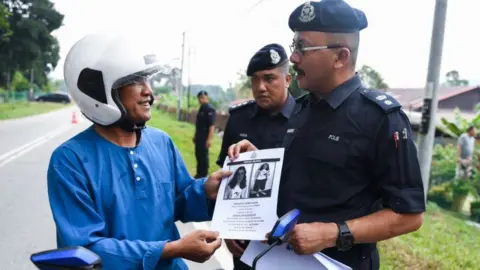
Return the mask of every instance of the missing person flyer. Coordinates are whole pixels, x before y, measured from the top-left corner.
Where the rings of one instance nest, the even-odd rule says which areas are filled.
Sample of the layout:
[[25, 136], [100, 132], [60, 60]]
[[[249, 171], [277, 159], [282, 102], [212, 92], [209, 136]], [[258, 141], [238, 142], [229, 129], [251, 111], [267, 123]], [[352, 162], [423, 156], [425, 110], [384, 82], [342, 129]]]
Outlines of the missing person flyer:
[[238, 158], [232, 161], [227, 157], [224, 163], [223, 169], [231, 171], [232, 175], [222, 181], [220, 185], [213, 216], [211, 224], [211, 230], [219, 232], [220, 238], [227, 239], [258, 240], [264, 240], [266, 234], [271, 231], [278, 218], [276, 213], [280, 180], [284, 155], [284, 148], [274, 148], [241, 153]]

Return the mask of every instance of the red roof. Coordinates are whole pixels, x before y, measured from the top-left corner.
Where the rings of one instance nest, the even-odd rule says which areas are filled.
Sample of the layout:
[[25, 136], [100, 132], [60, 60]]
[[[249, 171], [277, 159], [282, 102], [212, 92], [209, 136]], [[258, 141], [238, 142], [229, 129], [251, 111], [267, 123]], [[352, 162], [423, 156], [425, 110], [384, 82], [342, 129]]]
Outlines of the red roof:
[[[425, 88], [393, 88], [387, 90], [388, 95], [389, 94], [399, 101], [406, 109], [411, 108], [413, 109], [422, 107], [423, 102], [426, 92]], [[480, 88], [480, 86], [459, 86], [457, 87], [440, 87], [438, 90], [438, 101], [441, 101], [463, 93], [471, 91]]]

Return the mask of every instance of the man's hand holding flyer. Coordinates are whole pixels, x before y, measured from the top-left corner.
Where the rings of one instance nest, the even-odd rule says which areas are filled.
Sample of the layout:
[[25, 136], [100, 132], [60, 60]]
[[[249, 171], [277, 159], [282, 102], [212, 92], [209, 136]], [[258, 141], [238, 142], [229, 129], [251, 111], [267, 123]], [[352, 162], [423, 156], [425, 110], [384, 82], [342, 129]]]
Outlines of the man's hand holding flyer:
[[273, 149], [259, 150], [243, 153], [233, 162], [227, 157], [222, 168], [233, 172], [231, 176], [223, 181], [220, 186], [213, 216], [211, 229], [220, 233], [220, 238], [227, 239], [264, 240], [267, 233], [271, 230], [278, 218], [276, 212], [280, 179], [282, 169], [284, 153], [284, 148], [277, 148]]

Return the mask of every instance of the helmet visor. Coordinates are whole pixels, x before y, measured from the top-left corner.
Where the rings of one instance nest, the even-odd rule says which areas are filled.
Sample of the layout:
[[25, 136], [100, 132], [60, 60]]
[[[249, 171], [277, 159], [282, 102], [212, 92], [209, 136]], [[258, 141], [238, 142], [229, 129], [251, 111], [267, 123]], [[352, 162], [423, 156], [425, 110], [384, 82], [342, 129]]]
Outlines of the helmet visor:
[[150, 79], [160, 71], [160, 67], [152, 67], [152, 68], [135, 73], [132, 74], [119, 79], [112, 85], [112, 89], [118, 89], [129, 85], [136, 84], [141, 84]]

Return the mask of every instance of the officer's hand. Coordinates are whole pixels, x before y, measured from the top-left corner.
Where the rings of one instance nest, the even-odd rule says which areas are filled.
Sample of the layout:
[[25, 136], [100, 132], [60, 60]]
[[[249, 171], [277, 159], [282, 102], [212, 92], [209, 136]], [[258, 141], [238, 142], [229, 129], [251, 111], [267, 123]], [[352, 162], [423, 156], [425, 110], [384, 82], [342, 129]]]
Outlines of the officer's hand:
[[221, 240], [218, 236], [218, 232], [214, 232], [202, 230], [196, 230], [184, 236], [184, 237], [177, 241], [179, 249], [180, 257], [189, 260], [197, 262], [202, 263], [208, 260], [221, 245]]
[[217, 199], [218, 189], [222, 180], [226, 177], [230, 176], [232, 173], [231, 171], [219, 170], [210, 175], [204, 185], [205, 193], [208, 199], [213, 200]]
[[207, 140], [206, 143], [206, 148], [210, 148], [211, 144], [211, 140]]
[[338, 233], [338, 229], [336, 223], [326, 223], [317, 222], [313, 223], [306, 223], [298, 224], [295, 226], [288, 239], [288, 242], [292, 247], [295, 253], [301, 255], [309, 255], [318, 252], [322, 251], [323, 249], [332, 247], [336, 246], [336, 241]]
[[233, 256], [238, 258], [241, 257], [245, 249], [236, 242], [240, 240], [234, 240], [226, 239], [225, 242], [229, 251], [231, 252]]
[[249, 141], [247, 140], [243, 140], [239, 142], [230, 146], [228, 149], [228, 155], [231, 160], [236, 160], [234, 159], [238, 158], [239, 154], [245, 152], [254, 151], [258, 149]]
[[264, 240], [259, 241], [264, 244], [267, 244], [268, 242], [269, 236], [270, 238], [270, 233], [267, 233], [265, 236], [266, 239]]

